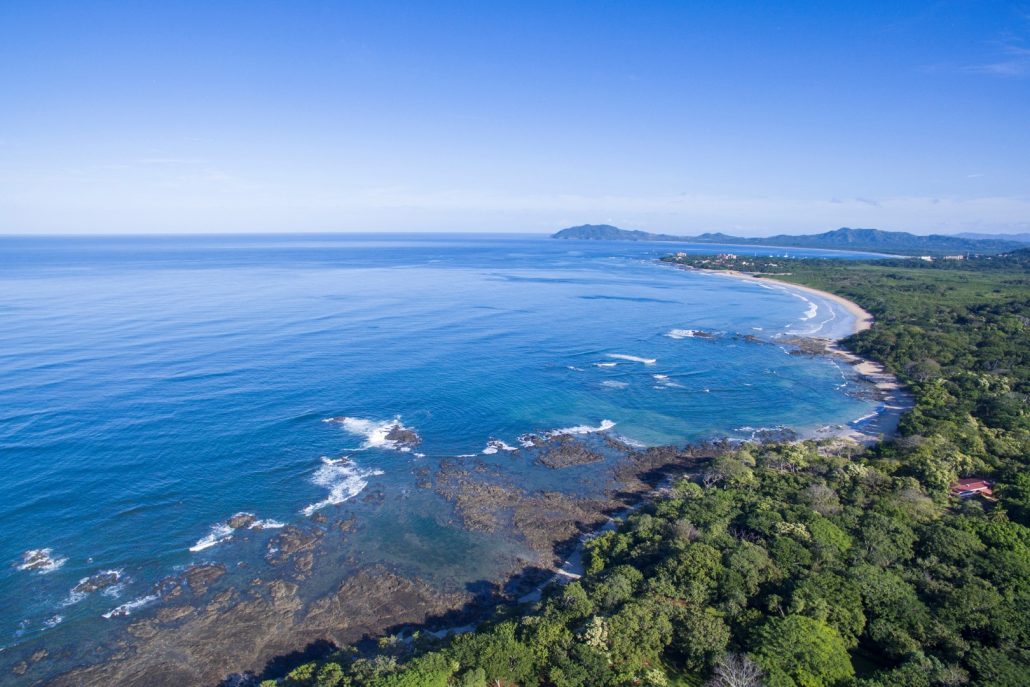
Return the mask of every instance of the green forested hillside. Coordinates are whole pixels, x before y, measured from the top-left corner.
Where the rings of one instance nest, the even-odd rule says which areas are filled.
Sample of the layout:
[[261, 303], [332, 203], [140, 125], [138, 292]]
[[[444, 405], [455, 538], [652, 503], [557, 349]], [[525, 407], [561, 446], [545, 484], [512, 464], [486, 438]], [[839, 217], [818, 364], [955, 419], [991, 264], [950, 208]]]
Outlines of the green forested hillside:
[[[911, 385], [917, 401], [896, 439], [867, 451], [813, 443], [746, 445], [726, 451], [694, 477], [630, 516], [620, 530], [599, 535], [586, 546], [587, 573], [577, 582], [550, 590], [541, 603], [502, 611], [475, 632], [446, 641], [381, 641], [379, 653], [361, 654], [347, 648], [324, 660], [301, 666], [276, 683], [297, 686], [552, 685], [556, 687], [643, 685], [766, 685], [770, 687], [1027, 685], [1030, 674], [1030, 424], [1027, 411], [1030, 297], [1026, 255], [934, 266], [930, 265], [792, 261], [779, 277], [841, 293], [869, 309], [878, 318], [873, 328], [846, 341], [847, 347], [883, 362]], [[949, 497], [948, 483], [966, 474], [991, 478], [998, 502]]]
[[560, 230], [551, 237], [558, 239], [655, 241], [812, 248], [877, 252], [891, 254], [917, 255], [928, 254], [934, 255], [972, 253], [981, 254], [995, 254], [1018, 249], [1023, 246], [1020, 241], [997, 238], [972, 238], [948, 235], [915, 235], [910, 233], [873, 229], [844, 227], [818, 234], [801, 235], [785, 234], [763, 237], [742, 237], [719, 233], [706, 233], [695, 236], [680, 236], [622, 229], [611, 225], [581, 225]]

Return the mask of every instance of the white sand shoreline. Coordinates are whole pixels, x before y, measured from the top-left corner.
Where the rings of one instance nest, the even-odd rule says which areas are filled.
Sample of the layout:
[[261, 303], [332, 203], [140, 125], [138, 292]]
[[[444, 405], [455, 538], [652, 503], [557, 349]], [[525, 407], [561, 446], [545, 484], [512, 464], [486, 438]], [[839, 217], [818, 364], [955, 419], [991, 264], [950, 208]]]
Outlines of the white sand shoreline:
[[873, 326], [874, 318], [870, 313], [854, 302], [836, 294], [811, 287], [781, 280], [771, 276], [764, 276], [760, 277], [753, 274], [734, 270], [715, 270], [700, 268], [689, 268], [693, 271], [716, 275], [722, 275], [759, 283], [768, 283], [773, 282], [782, 287], [803, 292], [829, 300], [839, 305], [853, 317], [852, 334], [867, 330]]
[[[841, 338], [807, 337], [824, 341], [826, 353], [851, 366], [857, 375], [869, 383], [876, 389], [880, 404], [874, 415], [882, 429], [875, 434], [858, 428], [859, 420], [854, 420], [852, 426], [829, 432], [830, 436], [844, 437], [865, 445], [870, 445], [892, 436], [896, 430], [901, 415], [913, 405], [912, 397], [896, 377], [880, 364], [843, 349], [839, 344]], [[734, 270], [716, 270], [689, 267], [688, 270], [707, 274], [724, 276], [759, 283], [773, 283], [788, 290], [794, 289], [831, 301], [841, 306], [853, 317], [851, 335], [870, 329], [874, 322], [873, 316], [859, 305], [841, 296], [818, 289], [777, 279], [773, 276], [759, 276]], [[814, 438], [828, 438], [817, 434]]]

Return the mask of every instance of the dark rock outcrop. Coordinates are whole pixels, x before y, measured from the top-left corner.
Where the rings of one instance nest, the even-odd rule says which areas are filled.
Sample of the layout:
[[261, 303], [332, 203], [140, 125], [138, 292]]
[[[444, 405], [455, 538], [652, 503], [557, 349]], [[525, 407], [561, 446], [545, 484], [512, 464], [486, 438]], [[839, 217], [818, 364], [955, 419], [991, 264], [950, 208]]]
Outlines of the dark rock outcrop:
[[90, 593], [110, 587], [116, 584], [120, 581], [121, 577], [119, 573], [115, 571], [107, 571], [95, 574], [79, 582], [72, 590], [75, 593]]

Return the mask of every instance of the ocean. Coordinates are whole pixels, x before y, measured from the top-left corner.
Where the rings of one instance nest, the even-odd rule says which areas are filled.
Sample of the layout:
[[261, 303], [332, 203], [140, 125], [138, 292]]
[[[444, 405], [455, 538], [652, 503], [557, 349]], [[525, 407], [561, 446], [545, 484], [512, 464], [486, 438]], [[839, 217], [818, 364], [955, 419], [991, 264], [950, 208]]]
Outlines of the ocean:
[[[303, 589], [312, 598], [359, 566], [377, 562], [447, 587], [495, 576], [525, 551], [519, 541], [462, 528], [452, 516], [453, 505], [416, 483], [444, 459], [486, 461], [523, 488], [588, 493], [601, 488], [596, 465], [560, 472], [517, 457], [526, 433], [607, 434], [633, 446], [676, 444], [722, 436], [745, 440], [763, 428], [790, 427], [802, 432], [849, 423], [877, 411], [864, 383], [830, 358], [791, 355], [776, 339], [785, 334], [839, 336], [849, 333], [852, 317], [831, 301], [769, 285], [675, 269], [655, 261], [672, 250], [853, 259], [867, 254], [774, 248], [554, 240], [522, 235], [300, 235], [274, 236], [0, 238], [0, 561], [0, 670], [44, 646], [51, 658], [25, 681], [92, 659], [97, 646], [115, 641], [133, 619], [162, 603], [154, 583], [202, 562], [222, 562], [242, 579], [264, 570], [267, 540], [283, 527], [322, 514], [359, 523], [332, 573], [314, 575]], [[80, 582], [107, 570], [111, 574], [101, 588], [73, 591]], [[418, 444], [390, 439], [404, 428], [418, 434]], [[237, 512], [254, 515], [236, 529], [225, 524]]]

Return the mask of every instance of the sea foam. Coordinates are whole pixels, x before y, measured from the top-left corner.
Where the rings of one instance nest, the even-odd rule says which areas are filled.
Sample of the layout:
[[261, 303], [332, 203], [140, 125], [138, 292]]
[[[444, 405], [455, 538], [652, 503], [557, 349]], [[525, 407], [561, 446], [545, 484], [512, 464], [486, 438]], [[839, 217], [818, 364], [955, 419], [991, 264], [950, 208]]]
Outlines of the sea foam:
[[547, 436], [572, 435], [577, 435], [601, 432], [606, 431], [614, 427], [616, 423], [604, 418], [598, 426], [581, 425], [553, 430], [547, 433]]
[[67, 558], [61, 557], [55, 557], [51, 548], [44, 548], [26, 551], [22, 556], [22, 563], [16, 567], [19, 570], [26, 570], [35, 571], [41, 574], [46, 574], [54, 571], [60, 568], [67, 560]]
[[214, 546], [230, 539], [235, 529], [224, 523], [220, 523], [213, 526], [208, 534], [196, 542], [193, 546], [189, 547], [190, 552], [198, 552]]
[[102, 617], [108, 619], [115, 617], [129, 616], [132, 612], [157, 600], [159, 596], [155, 594], [144, 596], [121, 605], [103, 614]]
[[323, 456], [321, 466], [311, 478], [312, 483], [329, 489], [329, 495], [323, 500], [307, 506], [301, 511], [306, 517], [325, 507], [342, 503], [352, 498], [358, 494], [367, 486], [369, 477], [383, 475], [383, 471], [376, 469], [362, 469], [348, 458], [331, 459]]
[[652, 358], [647, 358], [624, 354], [608, 354], [608, 357], [621, 360], [641, 363], [647, 365], [652, 365], [656, 363], [658, 359]]
[[495, 454], [502, 450], [510, 452], [515, 452], [519, 448], [506, 444], [503, 440], [491, 439], [488, 443], [486, 447], [482, 450], [482, 454], [491, 455]]
[[390, 420], [381, 421], [345, 416], [326, 418], [323, 422], [339, 424], [346, 431], [351, 434], [364, 437], [364, 441], [359, 448], [363, 450], [372, 448], [402, 450], [410, 450], [410, 448], [397, 441], [387, 438], [392, 431], [413, 431], [402, 423], [400, 417], [396, 417]]
[[[230, 540], [237, 529], [247, 529], [258, 530], [283, 528], [286, 524], [273, 519], [258, 519], [253, 513], [240, 512], [235, 514], [226, 521], [213, 525], [210, 532], [188, 549], [192, 552], [199, 552]], [[242, 519], [246, 524], [239, 526], [234, 526], [234, 521]]]

